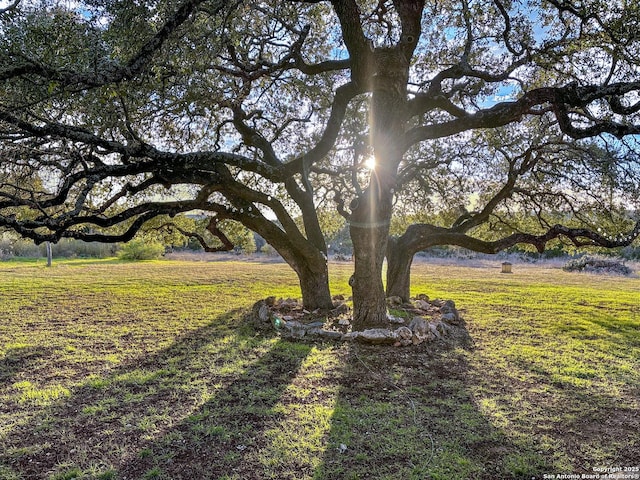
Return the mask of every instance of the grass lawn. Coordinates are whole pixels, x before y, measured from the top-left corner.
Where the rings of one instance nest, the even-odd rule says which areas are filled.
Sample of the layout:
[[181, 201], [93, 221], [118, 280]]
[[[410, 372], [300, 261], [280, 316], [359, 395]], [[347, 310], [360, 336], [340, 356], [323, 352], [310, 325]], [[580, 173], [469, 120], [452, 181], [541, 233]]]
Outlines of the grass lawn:
[[[411, 348], [373, 347], [324, 343], [293, 343], [255, 332], [243, 318], [255, 300], [271, 295], [299, 297], [296, 278], [283, 264], [167, 261], [132, 263], [109, 261], [57, 261], [48, 270], [41, 262], [0, 262], [0, 480], [127, 479], [527, 479], [564, 474], [591, 474], [600, 467], [638, 468], [640, 460], [640, 279], [566, 273], [559, 269], [515, 265], [513, 275], [501, 274], [499, 266], [471, 267], [415, 265], [413, 293], [454, 300], [463, 315], [474, 344], [472, 348], [449, 348], [432, 344]], [[331, 265], [333, 293], [349, 294], [350, 265]]]

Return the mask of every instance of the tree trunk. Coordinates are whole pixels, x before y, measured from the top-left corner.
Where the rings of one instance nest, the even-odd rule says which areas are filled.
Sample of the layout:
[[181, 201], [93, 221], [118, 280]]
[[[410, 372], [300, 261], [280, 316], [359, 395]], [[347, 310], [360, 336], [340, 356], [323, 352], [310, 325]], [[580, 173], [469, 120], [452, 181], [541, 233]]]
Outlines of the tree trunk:
[[312, 256], [307, 256], [293, 250], [276, 242], [271, 244], [280, 254], [283, 258], [296, 273], [299, 281], [302, 297], [302, 301], [304, 308], [310, 311], [319, 309], [324, 310], [333, 309], [333, 304], [329, 286], [329, 279], [328, 266], [326, 258], [321, 251]]
[[329, 287], [329, 280], [326, 247], [315, 245], [300, 233], [292, 220], [287, 225], [290, 231], [285, 231], [273, 222], [261, 216], [255, 214], [251, 216], [247, 215], [239, 219], [245, 226], [258, 234], [276, 250], [286, 262], [297, 274], [302, 295], [303, 304], [306, 309], [312, 311], [318, 309], [332, 309], [333, 305]]
[[353, 317], [353, 330], [361, 330], [383, 326], [387, 323], [386, 299], [382, 281], [382, 263], [385, 257], [379, 253], [384, 252], [384, 246], [376, 244], [383, 240], [382, 235], [378, 235], [371, 229], [362, 228], [351, 226], [350, 231], [354, 249], [355, 270], [351, 282], [354, 308]]
[[388, 296], [397, 296], [408, 302], [410, 296], [410, 271], [413, 259], [417, 252], [436, 245], [459, 245], [469, 249], [469, 244], [461, 243], [461, 239], [455, 236], [464, 237], [464, 234], [459, 235], [448, 229], [427, 224], [414, 224], [409, 226], [399, 238], [390, 238], [387, 250], [387, 287], [386, 291]]
[[403, 301], [408, 302], [410, 297], [410, 271], [414, 255], [410, 252], [396, 239], [390, 238], [387, 248], [387, 278], [386, 293], [387, 297], [395, 296], [400, 297]]
[[392, 189], [388, 182], [378, 181], [373, 181], [352, 207], [352, 216], [350, 226], [350, 233], [354, 250], [355, 269], [351, 282], [354, 308], [353, 317], [353, 330], [361, 330], [386, 326], [387, 322], [386, 298], [382, 278], [382, 268], [386, 251], [392, 207]]
[[271, 239], [268, 231], [264, 231], [260, 233], [271, 245], [297, 274], [300, 286], [304, 308], [310, 311], [318, 309], [326, 310], [334, 308], [330, 292], [327, 257], [324, 253], [308, 245], [304, 252], [294, 248], [290, 244], [286, 236], [278, 235]]
[[371, 78], [372, 95], [371, 102], [371, 139], [376, 161], [375, 169], [371, 173], [369, 185], [351, 205], [350, 232], [354, 248], [355, 270], [352, 280], [354, 312], [353, 319], [354, 330], [386, 326], [388, 322], [387, 318], [386, 297], [382, 280], [382, 266], [386, 254], [390, 223], [392, 213], [394, 188], [396, 187], [397, 170], [404, 153], [401, 146], [404, 131], [406, 100], [406, 91], [409, 65], [407, 57], [401, 47], [379, 48], [374, 51], [375, 65], [375, 73]]
[[47, 262], [47, 267], [51, 267], [52, 265], [52, 246], [51, 242], [47, 241], [46, 243], [45, 241], [46, 246]]
[[325, 268], [313, 270], [305, 267], [296, 270], [299, 280], [304, 308], [310, 311], [321, 309], [325, 310], [334, 308], [329, 288], [328, 268], [325, 261]]

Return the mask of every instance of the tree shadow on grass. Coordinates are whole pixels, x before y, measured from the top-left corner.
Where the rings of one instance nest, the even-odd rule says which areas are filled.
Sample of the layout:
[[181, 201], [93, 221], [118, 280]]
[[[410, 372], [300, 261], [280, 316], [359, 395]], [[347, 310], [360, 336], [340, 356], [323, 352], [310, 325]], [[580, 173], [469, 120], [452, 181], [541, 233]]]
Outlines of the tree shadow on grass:
[[640, 308], [636, 308], [630, 311], [630, 317], [628, 320], [620, 318], [620, 312], [612, 312], [608, 313], [600, 312], [590, 315], [588, 321], [604, 329], [610, 335], [612, 340], [617, 342], [622, 346], [628, 346], [640, 348]]
[[515, 443], [480, 412], [469, 390], [469, 366], [463, 349], [431, 344], [423, 347], [402, 349], [356, 346], [352, 346], [348, 354], [338, 400], [331, 422], [328, 445], [322, 464], [315, 472], [314, 480], [343, 479], [463, 479], [532, 478], [531, 471], [550, 468], [531, 448]]
[[252, 450], [260, 429], [273, 414], [271, 410], [308, 353], [311, 346], [290, 344], [269, 336], [259, 335], [237, 321], [246, 311], [235, 310], [217, 318], [205, 327], [190, 332], [179, 338], [170, 346], [151, 355], [133, 359], [102, 376], [91, 376], [68, 395], [43, 408], [35, 407], [26, 421], [7, 430], [0, 440], [0, 475], [18, 479], [73, 478], [128, 479], [147, 478], [218, 478], [241, 467], [244, 454]]
[[502, 425], [501, 430], [508, 432], [509, 437], [520, 439], [518, 443], [523, 450], [528, 450], [531, 457], [537, 456], [546, 460], [546, 466], [530, 470], [529, 478], [543, 478], [544, 474], [594, 475], [594, 469], [610, 466], [637, 466], [640, 458], [640, 440], [637, 435], [640, 428], [637, 380], [619, 378], [621, 391], [608, 391], [600, 384], [575, 375], [558, 376], [554, 371], [541, 371], [538, 365], [521, 363], [507, 367], [499, 367], [482, 372], [474, 370], [470, 383], [481, 405], [485, 416]]
[[[434, 427], [448, 434], [451, 429], [447, 422], [459, 415], [460, 380], [466, 369], [462, 356], [433, 354], [430, 350], [292, 343], [275, 337], [260, 335], [236, 323], [242, 311], [231, 312], [176, 340], [169, 348], [124, 364], [107, 375], [93, 377], [71, 392], [68, 398], [40, 411], [1, 441], [0, 466], [9, 467], [18, 479], [64, 478], [137, 479], [254, 479], [351, 478], [423, 478], [440, 448]], [[312, 349], [339, 358], [328, 367], [322, 363], [296, 377]], [[273, 430], [299, 429], [298, 433], [278, 436]], [[421, 398], [431, 395], [438, 399], [427, 404]], [[315, 436], [309, 447], [297, 444]], [[297, 393], [286, 391], [295, 380]], [[307, 457], [300, 449], [315, 448]], [[339, 452], [341, 444], [348, 445], [346, 452]], [[275, 437], [283, 444], [273, 446]], [[435, 427], [429, 423], [435, 417]]]
[[[88, 378], [67, 397], [35, 412], [26, 422], [0, 437], [0, 478], [45, 479], [234, 479], [448, 479], [541, 478], [544, 473], [573, 473], [560, 467], [568, 455], [584, 452], [583, 464], [594, 456], [574, 442], [591, 447], [609, 423], [607, 416], [617, 411], [625, 420], [634, 419], [631, 407], [621, 412], [613, 397], [595, 398], [583, 389], [554, 385], [532, 366], [517, 365], [506, 371], [494, 364], [479, 369], [475, 350], [433, 344], [404, 348], [294, 343], [269, 335], [259, 335], [238, 320], [245, 311], [235, 310], [215, 319], [208, 325], [178, 338], [172, 345], [149, 356], [135, 358], [105, 375]], [[516, 408], [540, 401], [547, 410], [540, 419], [517, 416]], [[572, 416], [562, 417], [567, 404], [575, 411], [589, 407], [589, 428]], [[613, 438], [618, 432], [631, 436], [634, 423], [627, 428], [615, 427], [605, 432]], [[277, 430], [297, 430], [298, 435], [277, 435]], [[612, 448], [619, 449], [635, 445], [628, 440]], [[571, 432], [574, 444], [562, 440], [566, 432]], [[336, 358], [332, 363], [321, 363], [320, 356]], [[299, 444], [313, 437], [308, 446]], [[616, 457], [631, 461], [631, 455]], [[302, 449], [312, 450], [306, 458]], [[543, 386], [544, 393], [532, 390]], [[559, 457], [552, 449], [562, 449]]]
[[594, 468], [610, 465], [635, 466], [639, 457], [637, 404], [629, 401], [629, 393], [624, 405], [621, 397], [591, 390], [588, 386], [558, 384], [535, 369], [535, 365], [481, 364], [483, 356], [472, 350], [431, 345], [420, 348], [401, 349], [372, 347], [353, 344], [345, 357], [344, 367], [323, 461], [314, 474], [314, 480], [345, 479], [444, 479], [541, 479], [546, 474], [593, 474]]
[[21, 372], [29, 369], [39, 362], [52, 354], [52, 349], [44, 347], [22, 346], [20, 347], [10, 348], [5, 352], [4, 357], [0, 358], [0, 388], [11, 384], [14, 378]]
[[280, 415], [275, 407], [311, 349], [309, 345], [292, 343], [278, 339], [269, 351], [254, 361], [230, 383], [217, 390], [210, 399], [200, 406], [182, 421], [160, 436], [142, 444], [139, 450], [123, 462], [119, 472], [122, 478], [147, 478], [198, 479], [236, 478], [242, 479], [261, 478], [262, 465], [260, 455], [265, 443], [264, 430], [276, 424]]

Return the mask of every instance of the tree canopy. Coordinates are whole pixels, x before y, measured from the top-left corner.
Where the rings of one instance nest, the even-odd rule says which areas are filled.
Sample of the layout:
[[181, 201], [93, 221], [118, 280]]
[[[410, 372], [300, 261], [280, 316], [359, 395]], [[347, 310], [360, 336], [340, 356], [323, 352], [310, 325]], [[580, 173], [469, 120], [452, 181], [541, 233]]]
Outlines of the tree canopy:
[[[135, 2], [120, 0], [86, 0], [65, 4], [43, 0], [9, 3], [0, 12], [0, 225], [39, 242], [71, 238], [112, 242], [129, 240], [152, 218], [196, 210], [208, 212], [218, 221], [237, 221], [267, 240], [299, 275], [305, 307], [331, 308], [327, 271], [326, 212], [337, 211], [349, 225], [355, 263], [352, 285], [356, 329], [379, 325], [387, 321], [382, 266], [385, 255], [390, 263], [386, 289], [407, 298], [412, 254], [430, 245], [451, 244], [493, 253], [523, 242], [542, 250], [551, 239], [566, 238], [576, 245], [623, 246], [631, 243], [640, 231], [636, 218], [640, 172], [636, 137], [640, 132], [640, 35], [633, 26], [640, 20], [640, 9], [635, 2], [587, 0], [451, 0], [427, 3], [423, 0], [321, 0], [257, 1], [202, 0]], [[411, 212], [417, 223], [390, 232], [394, 211]]]

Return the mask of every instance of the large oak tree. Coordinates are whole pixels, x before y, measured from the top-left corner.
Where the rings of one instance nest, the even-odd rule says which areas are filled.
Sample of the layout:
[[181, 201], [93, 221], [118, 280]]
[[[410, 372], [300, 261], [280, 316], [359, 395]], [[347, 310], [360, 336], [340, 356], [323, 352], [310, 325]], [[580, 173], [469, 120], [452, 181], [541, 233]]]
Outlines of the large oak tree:
[[[364, 1], [348, 0], [231, 1], [203, 0], [141, 2], [86, 0], [66, 10], [53, 2], [15, 3], [2, 12], [0, 67], [0, 132], [3, 172], [28, 172], [41, 178], [41, 188], [26, 188], [6, 180], [0, 188], [0, 224], [41, 242], [67, 237], [107, 241], [127, 240], [152, 217], [200, 209], [243, 224], [267, 239], [299, 275], [305, 306], [330, 308], [325, 244], [315, 208], [334, 189], [336, 206], [349, 222], [356, 267], [352, 280], [355, 328], [381, 325], [387, 321], [382, 275], [394, 206], [400, 192], [439, 159], [420, 160], [436, 141], [470, 142], [470, 132], [523, 125], [537, 118], [562, 141], [593, 138], [599, 148], [613, 147], [624, 154], [609, 157], [615, 168], [633, 164], [634, 136], [639, 133], [638, 34], [632, 27], [640, 18], [638, 7], [624, 2], [463, 0], [427, 3], [423, 0]], [[502, 187], [481, 192], [478, 210], [445, 227], [423, 223], [411, 227], [393, 245], [407, 255], [389, 261], [404, 265], [400, 290], [407, 296], [407, 261], [417, 249], [436, 243], [463, 244], [484, 251], [496, 251], [511, 243], [526, 242], [543, 247], [548, 239], [563, 236], [585, 243], [613, 246], [629, 244], [639, 229], [614, 241], [585, 225], [546, 225], [540, 221], [534, 230], [481, 239], [469, 236], [474, 229], [501, 216], [523, 179], [530, 183], [545, 147], [523, 146], [504, 150]], [[570, 179], [581, 173], [558, 155], [553, 174]], [[354, 188], [341, 191], [340, 167], [350, 160]], [[365, 154], [375, 157], [375, 168], [368, 172], [360, 168]], [[637, 183], [638, 169], [627, 168], [632, 184]]]

